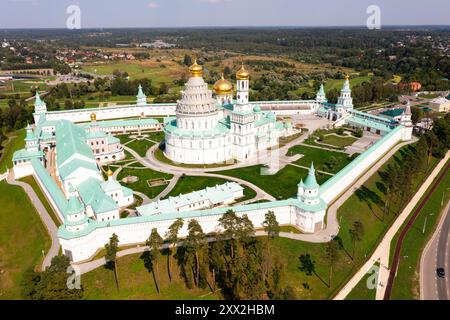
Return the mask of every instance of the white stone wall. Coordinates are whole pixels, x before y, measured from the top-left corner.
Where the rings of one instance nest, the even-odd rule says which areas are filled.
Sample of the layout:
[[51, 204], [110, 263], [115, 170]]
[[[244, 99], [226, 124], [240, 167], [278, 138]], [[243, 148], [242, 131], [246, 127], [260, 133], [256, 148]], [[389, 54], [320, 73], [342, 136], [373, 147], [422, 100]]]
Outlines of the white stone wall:
[[[342, 176], [338, 173], [340, 179], [334, 179], [332, 187], [327, 187], [324, 191], [321, 187], [320, 194], [321, 198], [328, 204], [332, 202], [337, 197], [346, 190], [364, 173], [372, 166], [386, 153], [399, 142], [403, 141], [402, 138], [405, 130], [410, 130], [407, 128], [401, 127], [384, 141], [385, 142], [373, 146], [364, 152], [370, 152], [370, 155], [363, 160], [365, 161], [353, 161], [347, 166], [352, 166], [352, 169], [345, 172]], [[331, 180], [322, 185], [322, 187], [331, 182]], [[347, 167], [340, 171], [346, 170]]]
[[[170, 225], [176, 220], [165, 220], [153, 222], [138, 223], [116, 226], [111, 226], [97, 229], [85, 236], [68, 240], [64, 239], [60, 239], [63, 253], [67, 250], [71, 251], [72, 258], [74, 262], [80, 262], [91, 258], [96, 252], [104, 247], [113, 233], [117, 234], [120, 246], [136, 244], [143, 244], [149, 236], [152, 228], [157, 228], [160, 235], [164, 236]], [[240, 216], [246, 213], [256, 228], [263, 228], [262, 224], [265, 219], [265, 214], [270, 210], [274, 212], [280, 225], [291, 225], [296, 226], [304, 232], [314, 232], [314, 227], [317, 222], [322, 223], [325, 213], [325, 211], [313, 214], [300, 212], [300, 210], [292, 206], [282, 206], [270, 209], [257, 209], [246, 212], [236, 213]], [[207, 216], [195, 217], [202, 227], [203, 231], [207, 233], [220, 231], [218, 219], [220, 219], [221, 215], [216, 215], [212, 216]], [[187, 234], [187, 225], [189, 220], [185, 220], [184, 225], [180, 232], [179, 236], [184, 238]]]

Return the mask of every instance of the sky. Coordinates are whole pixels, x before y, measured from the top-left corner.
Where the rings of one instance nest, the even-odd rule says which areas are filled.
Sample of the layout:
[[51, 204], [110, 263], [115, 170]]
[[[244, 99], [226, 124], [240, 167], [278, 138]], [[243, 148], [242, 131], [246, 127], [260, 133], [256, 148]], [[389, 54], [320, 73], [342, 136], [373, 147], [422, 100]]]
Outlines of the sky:
[[81, 13], [80, 22], [81, 28], [162, 27], [237, 26], [365, 26], [369, 15], [366, 11], [369, 5], [379, 5], [381, 12], [381, 25], [450, 25], [450, 0], [260, 0], [0, 0], [0, 29], [7, 28], [65, 28], [69, 16], [66, 12], [68, 5], [78, 5]]

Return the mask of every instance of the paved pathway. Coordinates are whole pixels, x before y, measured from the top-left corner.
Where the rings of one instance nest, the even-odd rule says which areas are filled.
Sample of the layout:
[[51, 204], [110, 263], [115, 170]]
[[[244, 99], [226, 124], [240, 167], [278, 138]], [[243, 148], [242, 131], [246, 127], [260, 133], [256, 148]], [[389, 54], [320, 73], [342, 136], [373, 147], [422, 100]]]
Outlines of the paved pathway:
[[51, 238], [51, 246], [49, 250], [46, 254], [43, 261], [42, 266], [42, 270], [51, 265], [51, 259], [59, 254], [59, 243], [57, 235], [57, 231], [58, 229], [54, 222], [37, 195], [33, 189], [29, 184], [20, 181], [14, 180], [12, 170], [7, 178], [7, 181], [9, 184], [19, 186], [23, 188], [25, 192], [28, 196], [39, 215]]
[[158, 162], [156, 167], [147, 159], [145, 159], [135, 152], [134, 150], [127, 147], [124, 147], [127, 151], [131, 153], [141, 164], [149, 168], [154, 170], [166, 172], [176, 175], [180, 175], [185, 174], [189, 176], [197, 176], [212, 177], [221, 178], [227, 180], [233, 181], [246, 186], [256, 191], [258, 197], [265, 198], [274, 202], [275, 198], [261, 189], [255, 185], [245, 180], [240, 179], [219, 174], [207, 173], [198, 170], [187, 168], [179, 168], [172, 166], [166, 165], [162, 163]]
[[423, 195], [446, 163], [450, 156], [450, 150], [446, 155], [444, 159], [440, 161], [436, 167], [419, 189], [399, 216], [394, 222], [372, 255], [354, 276], [350, 280], [334, 298], [336, 300], [343, 300], [359, 282], [376, 262], [379, 261], [381, 266], [378, 277], [379, 284], [377, 288], [376, 297], [377, 300], [382, 300], [384, 297], [386, 286], [390, 273], [389, 266], [389, 258], [391, 242], [393, 238], [401, 227]]

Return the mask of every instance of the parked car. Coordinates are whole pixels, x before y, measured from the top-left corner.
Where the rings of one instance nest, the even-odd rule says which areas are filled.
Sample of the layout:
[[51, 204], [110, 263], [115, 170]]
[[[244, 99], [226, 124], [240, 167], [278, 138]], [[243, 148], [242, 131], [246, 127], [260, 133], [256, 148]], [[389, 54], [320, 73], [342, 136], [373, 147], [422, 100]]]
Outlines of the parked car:
[[445, 278], [445, 272], [444, 268], [437, 268], [436, 272], [438, 277], [443, 278]]

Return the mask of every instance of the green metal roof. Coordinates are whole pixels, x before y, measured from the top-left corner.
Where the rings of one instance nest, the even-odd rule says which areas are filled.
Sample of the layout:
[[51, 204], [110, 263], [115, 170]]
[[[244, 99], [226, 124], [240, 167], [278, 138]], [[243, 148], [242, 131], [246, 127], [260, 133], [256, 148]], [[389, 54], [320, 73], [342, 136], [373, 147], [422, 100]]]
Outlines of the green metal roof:
[[84, 208], [79, 200], [76, 196], [72, 195], [69, 199], [66, 210], [66, 215], [71, 215], [78, 214], [84, 211]]
[[85, 205], [90, 205], [95, 213], [95, 214], [99, 214], [112, 211], [118, 209], [118, 207], [114, 200], [108, 195], [104, 193], [103, 189], [101, 188], [100, 181], [91, 177], [78, 185], [78, 191], [81, 198]]
[[21, 160], [27, 160], [32, 159], [41, 158], [45, 155], [44, 154], [42, 150], [33, 151], [31, 150], [21, 149], [14, 152], [12, 160], [14, 161]]
[[405, 112], [405, 109], [403, 108], [394, 108], [396, 109], [392, 109], [381, 112], [381, 114], [394, 118], [395, 117], [397, 117], [401, 115]]
[[58, 169], [59, 174], [64, 181], [67, 177], [80, 168], [84, 168], [93, 171], [98, 172], [98, 169], [96, 164], [92, 162], [90, 162], [76, 158], [74, 158], [62, 166], [58, 168]]
[[304, 188], [307, 189], [312, 189], [319, 188], [319, 184], [317, 182], [315, 175], [315, 171], [313, 163], [311, 163], [311, 166], [309, 170], [308, 175], [305, 180], [304, 184]]

